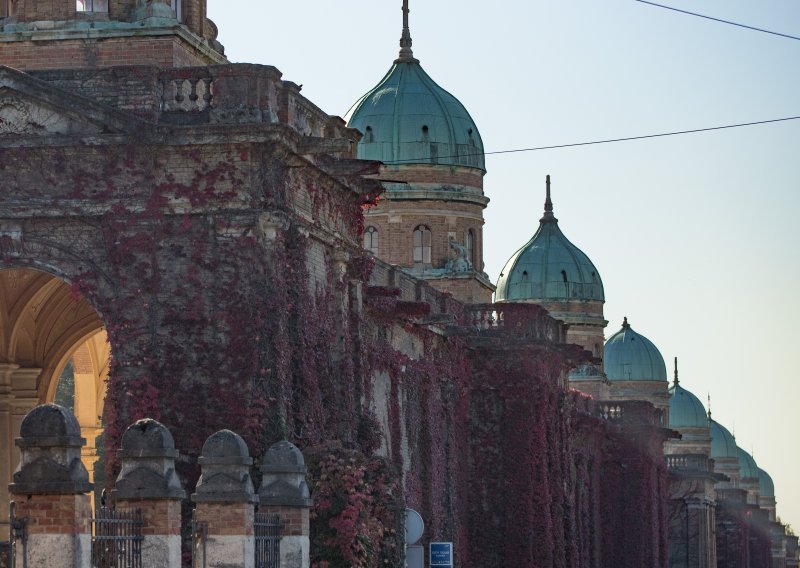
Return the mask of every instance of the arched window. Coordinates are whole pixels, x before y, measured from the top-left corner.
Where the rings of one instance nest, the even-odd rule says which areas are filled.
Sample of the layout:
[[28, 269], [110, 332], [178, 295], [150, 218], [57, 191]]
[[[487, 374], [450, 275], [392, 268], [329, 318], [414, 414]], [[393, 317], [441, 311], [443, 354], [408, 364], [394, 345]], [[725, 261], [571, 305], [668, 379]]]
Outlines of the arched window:
[[76, 0], [76, 12], [108, 12], [108, 0]]
[[468, 258], [470, 262], [475, 269], [479, 269], [476, 267], [475, 244], [475, 238], [474, 233], [472, 229], [469, 229], [465, 237], [465, 244], [468, 254]]
[[373, 130], [371, 126], [367, 126], [365, 129], [365, 135], [363, 141], [366, 143], [370, 143], [374, 142], [374, 134]]
[[379, 234], [377, 228], [370, 226], [365, 229], [363, 237], [363, 245], [365, 249], [377, 255], [379, 250]]
[[414, 230], [413, 237], [413, 263], [431, 264], [432, 252], [432, 237], [430, 229], [424, 225], [420, 225]]

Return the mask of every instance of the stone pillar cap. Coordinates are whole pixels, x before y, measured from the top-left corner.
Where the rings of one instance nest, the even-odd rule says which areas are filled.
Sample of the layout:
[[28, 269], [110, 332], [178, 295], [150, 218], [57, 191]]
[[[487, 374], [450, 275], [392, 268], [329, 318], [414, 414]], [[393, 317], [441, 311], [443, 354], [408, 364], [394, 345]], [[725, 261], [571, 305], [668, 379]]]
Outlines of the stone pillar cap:
[[309, 489], [305, 479], [305, 475], [307, 470], [302, 452], [293, 444], [287, 441], [283, 441], [273, 445], [266, 453], [261, 467], [262, 477], [262, 483], [259, 489], [259, 496], [262, 505], [286, 506], [307, 508], [312, 506], [313, 502], [310, 497]]
[[117, 451], [119, 458], [138, 457], [146, 458], [155, 457], [177, 458], [179, 454], [174, 445], [174, 440], [169, 430], [155, 419], [146, 418], [138, 421], [127, 428], [121, 440], [121, 449]]
[[75, 416], [70, 411], [63, 407], [55, 404], [45, 404], [36, 407], [27, 413], [20, 426], [20, 437], [15, 439], [15, 445], [21, 448], [38, 447], [82, 447], [87, 441], [81, 435], [80, 426]]
[[74, 415], [64, 407], [53, 404], [46, 404], [33, 408], [24, 418], [20, 427], [20, 437], [14, 441], [21, 451], [21, 460], [13, 476], [13, 482], [9, 486], [10, 493], [18, 495], [74, 495], [89, 492], [92, 488], [87, 471], [80, 459], [80, 448], [87, 442], [80, 435], [80, 426]]
[[287, 473], [306, 473], [307, 469], [302, 452], [293, 444], [285, 440], [275, 444], [269, 448], [264, 457], [261, 468], [262, 472]]
[[237, 434], [227, 429], [216, 432], [209, 437], [204, 444], [202, 449], [201, 456], [198, 460], [199, 465], [252, 465], [253, 461], [249, 454], [249, 450], [244, 440]]
[[122, 460], [122, 468], [111, 493], [112, 500], [183, 500], [186, 494], [174, 469], [174, 460], [179, 455], [174, 446], [174, 439], [167, 428], [155, 420], [147, 418], [138, 421], [127, 428], [121, 440], [122, 449], [117, 452]]
[[192, 501], [197, 502], [257, 503], [260, 499], [255, 493], [250, 473], [250, 467], [253, 461], [245, 442], [239, 435], [229, 430], [221, 430], [211, 435], [203, 445], [202, 454], [198, 461], [201, 467], [202, 472], [197, 484], [196, 491], [192, 496]]

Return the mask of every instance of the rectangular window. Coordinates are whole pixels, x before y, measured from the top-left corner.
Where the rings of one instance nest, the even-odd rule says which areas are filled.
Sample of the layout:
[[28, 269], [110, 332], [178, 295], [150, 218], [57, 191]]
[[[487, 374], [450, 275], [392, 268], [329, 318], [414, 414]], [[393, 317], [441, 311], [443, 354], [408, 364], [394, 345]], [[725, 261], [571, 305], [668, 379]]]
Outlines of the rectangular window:
[[108, 0], [76, 0], [76, 12], [101, 12], [105, 13], [108, 12]]
[[183, 23], [182, 3], [182, 0], [172, 0], [172, 4], [174, 8], [176, 15], [177, 20], [182, 23]]

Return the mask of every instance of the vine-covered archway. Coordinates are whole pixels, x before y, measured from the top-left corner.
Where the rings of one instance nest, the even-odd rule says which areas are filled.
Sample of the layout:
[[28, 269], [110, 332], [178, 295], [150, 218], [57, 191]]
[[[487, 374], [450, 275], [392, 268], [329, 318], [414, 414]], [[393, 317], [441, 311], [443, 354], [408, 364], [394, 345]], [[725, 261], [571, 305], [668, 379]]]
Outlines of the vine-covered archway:
[[78, 417], [83, 436], [88, 440], [81, 457], [92, 474], [97, 456], [96, 440], [103, 430], [101, 420], [110, 356], [110, 351], [104, 323], [98, 313], [80, 292], [64, 280], [46, 272], [29, 268], [0, 269], [0, 541], [8, 536], [8, 498], [6, 490], [20, 457], [14, 442], [25, 414], [36, 405], [56, 401], [69, 406]]

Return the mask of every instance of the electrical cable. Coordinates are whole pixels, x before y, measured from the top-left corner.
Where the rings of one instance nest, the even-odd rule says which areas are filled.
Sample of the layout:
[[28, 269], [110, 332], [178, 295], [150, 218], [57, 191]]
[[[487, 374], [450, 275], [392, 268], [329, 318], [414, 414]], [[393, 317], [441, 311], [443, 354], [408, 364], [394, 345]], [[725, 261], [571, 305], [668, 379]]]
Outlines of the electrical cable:
[[769, 34], [796, 40], [800, 40], [800, 37], [790, 35], [777, 32], [722, 19], [697, 13], [665, 5], [660, 4], [646, 0], [635, 0], [635, 1], [653, 6], [662, 8], [690, 15], [718, 22], [740, 27]]
[[[782, 118], [735, 124], [653, 134], [607, 139], [563, 144], [515, 149], [445, 156], [438, 156], [438, 159], [448, 159], [472, 156], [506, 154], [565, 148], [621, 142], [647, 139], [728, 129], [796, 120], [800, 119], [800, 115]], [[419, 163], [429, 161], [431, 158], [421, 158], [390, 161], [383, 162], [387, 164]]]

